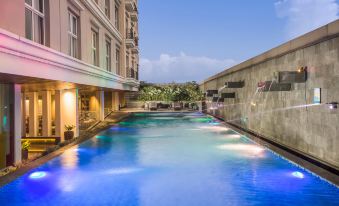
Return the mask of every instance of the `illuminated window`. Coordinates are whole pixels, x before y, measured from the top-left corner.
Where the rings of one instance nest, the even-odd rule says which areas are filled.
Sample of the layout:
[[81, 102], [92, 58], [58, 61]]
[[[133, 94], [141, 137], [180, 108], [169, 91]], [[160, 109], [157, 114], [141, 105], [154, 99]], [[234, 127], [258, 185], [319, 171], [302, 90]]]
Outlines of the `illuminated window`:
[[69, 41], [69, 55], [76, 58], [79, 58], [78, 51], [79, 38], [78, 33], [78, 17], [73, 14], [74, 13], [69, 12], [69, 27], [68, 31]]
[[26, 38], [36, 42], [40, 44], [44, 44], [45, 38], [45, 19], [44, 4], [44, 0], [25, 0], [25, 34]]

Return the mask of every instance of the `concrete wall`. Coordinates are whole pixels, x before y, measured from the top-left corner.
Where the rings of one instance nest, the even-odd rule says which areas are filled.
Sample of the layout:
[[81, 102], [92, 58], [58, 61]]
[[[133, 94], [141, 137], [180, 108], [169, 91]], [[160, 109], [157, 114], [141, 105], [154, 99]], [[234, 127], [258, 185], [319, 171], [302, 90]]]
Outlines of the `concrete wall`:
[[[271, 50], [265, 53], [207, 79], [200, 87], [204, 90], [221, 88], [227, 81], [245, 81], [245, 88], [233, 89], [225, 89], [221, 92], [236, 92], [236, 99], [225, 99], [223, 108], [216, 111], [211, 110], [207, 111], [222, 116], [225, 120], [263, 135], [272, 140], [311, 156], [331, 166], [339, 168], [339, 109], [331, 111], [325, 103], [332, 102], [339, 102], [339, 20]], [[294, 71], [306, 65], [308, 69], [308, 79], [306, 83], [292, 84], [292, 90], [280, 92], [264, 92], [255, 94], [258, 82], [265, 81], [270, 81], [275, 78], [275, 72], [284, 71]], [[314, 88], [321, 88], [322, 104], [313, 106]], [[208, 103], [209, 108], [213, 103]]]

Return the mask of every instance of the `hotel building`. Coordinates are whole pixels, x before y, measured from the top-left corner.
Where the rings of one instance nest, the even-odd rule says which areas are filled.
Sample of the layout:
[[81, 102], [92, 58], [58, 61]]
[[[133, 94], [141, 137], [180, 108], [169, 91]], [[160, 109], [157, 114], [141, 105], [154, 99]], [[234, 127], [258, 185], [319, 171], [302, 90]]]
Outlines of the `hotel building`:
[[124, 106], [124, 93], [138, 91], [139, 84], [138, 77], [138, 64], [139, 58], [138, 51], [138, 19], [137, 0], [1, 0], [0, 5], [0, 169], [13, 164], [21, 162], [21, 144], [22, 138], [35, 138], [58, 137], [64, 141], [64, 126], [69, 125], [75, 125], [75, 136], [79, 136], [79, 130], [93, 119], [97, 121], [103, 120], [108, 112], [118, 110]]

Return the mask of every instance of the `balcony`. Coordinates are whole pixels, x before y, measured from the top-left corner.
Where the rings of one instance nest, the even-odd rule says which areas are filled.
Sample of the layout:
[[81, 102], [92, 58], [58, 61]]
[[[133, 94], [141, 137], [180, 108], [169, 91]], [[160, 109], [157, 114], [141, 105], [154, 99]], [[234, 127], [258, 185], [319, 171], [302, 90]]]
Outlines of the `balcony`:
[[138, 54], [139, 52], [139, 50], [138, 46], [136, 46], [131, 49], [132, 54]]
[[133, 79], [138, 80], [138, 73], [135, 69], [131, 68], [126, 68], [126, 75], [127, 73], [126, 78], [130, 78]]
[[133, 32], [132, 34], [131, 32], [127, 34], [126, 39], [126, 46], [129, 50], [129, 48], [133, 48], [135, 47], [137, 42], [136, 41], [136, 37], [135, 39]]
[[137, 22], [138, 20], [138, 12], [137, 11], [133, 11], [130, 13], [130, 17], [132, 21]]
[[126, 83], [134, 86], [138, 86], [140, 84], [138, 78], [139, 80], [138, 76], [138, 72], [136, 71], [132, 68], [126, 68]]
[[135, 10], [136, 10], [136, 5], [135, 0], [126, 0], [125, 3], [125, 7], [127, 11], [131, 12]]

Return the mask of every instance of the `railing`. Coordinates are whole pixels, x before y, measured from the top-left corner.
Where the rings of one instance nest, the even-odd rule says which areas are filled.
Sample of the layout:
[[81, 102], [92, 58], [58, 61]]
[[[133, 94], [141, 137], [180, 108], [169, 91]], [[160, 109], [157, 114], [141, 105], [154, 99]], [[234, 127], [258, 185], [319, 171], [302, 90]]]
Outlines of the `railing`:
[[80, 130], [85, 130], [92, 126], [94, 124], [98, 121], [98, 115], [96, 111], [81, 111], [79, 114], [79, 126]]
[[105, 119], [112, 111], [113, 113], [113, 109], [111, 108], [104, 108], [104, 115]]
[[139, 78], [138, 77], [139, 75], [137, 71], [136, 71], [132, 68], [126, 68], [127, 74], [127, 78], [132, 78], [138, 80]]
[[132, 32], [128, 32], [126, 36], [127, 39], [134, 39], [135, 37], [135, 35], [133, 31]]
[[131, 32], [127, 32], [126, 39], [128, 39], [133, 40], [136, 46], [140, 45], [139, 44], [139, 39], [135, 34], [133, 31], [133, 29]]

